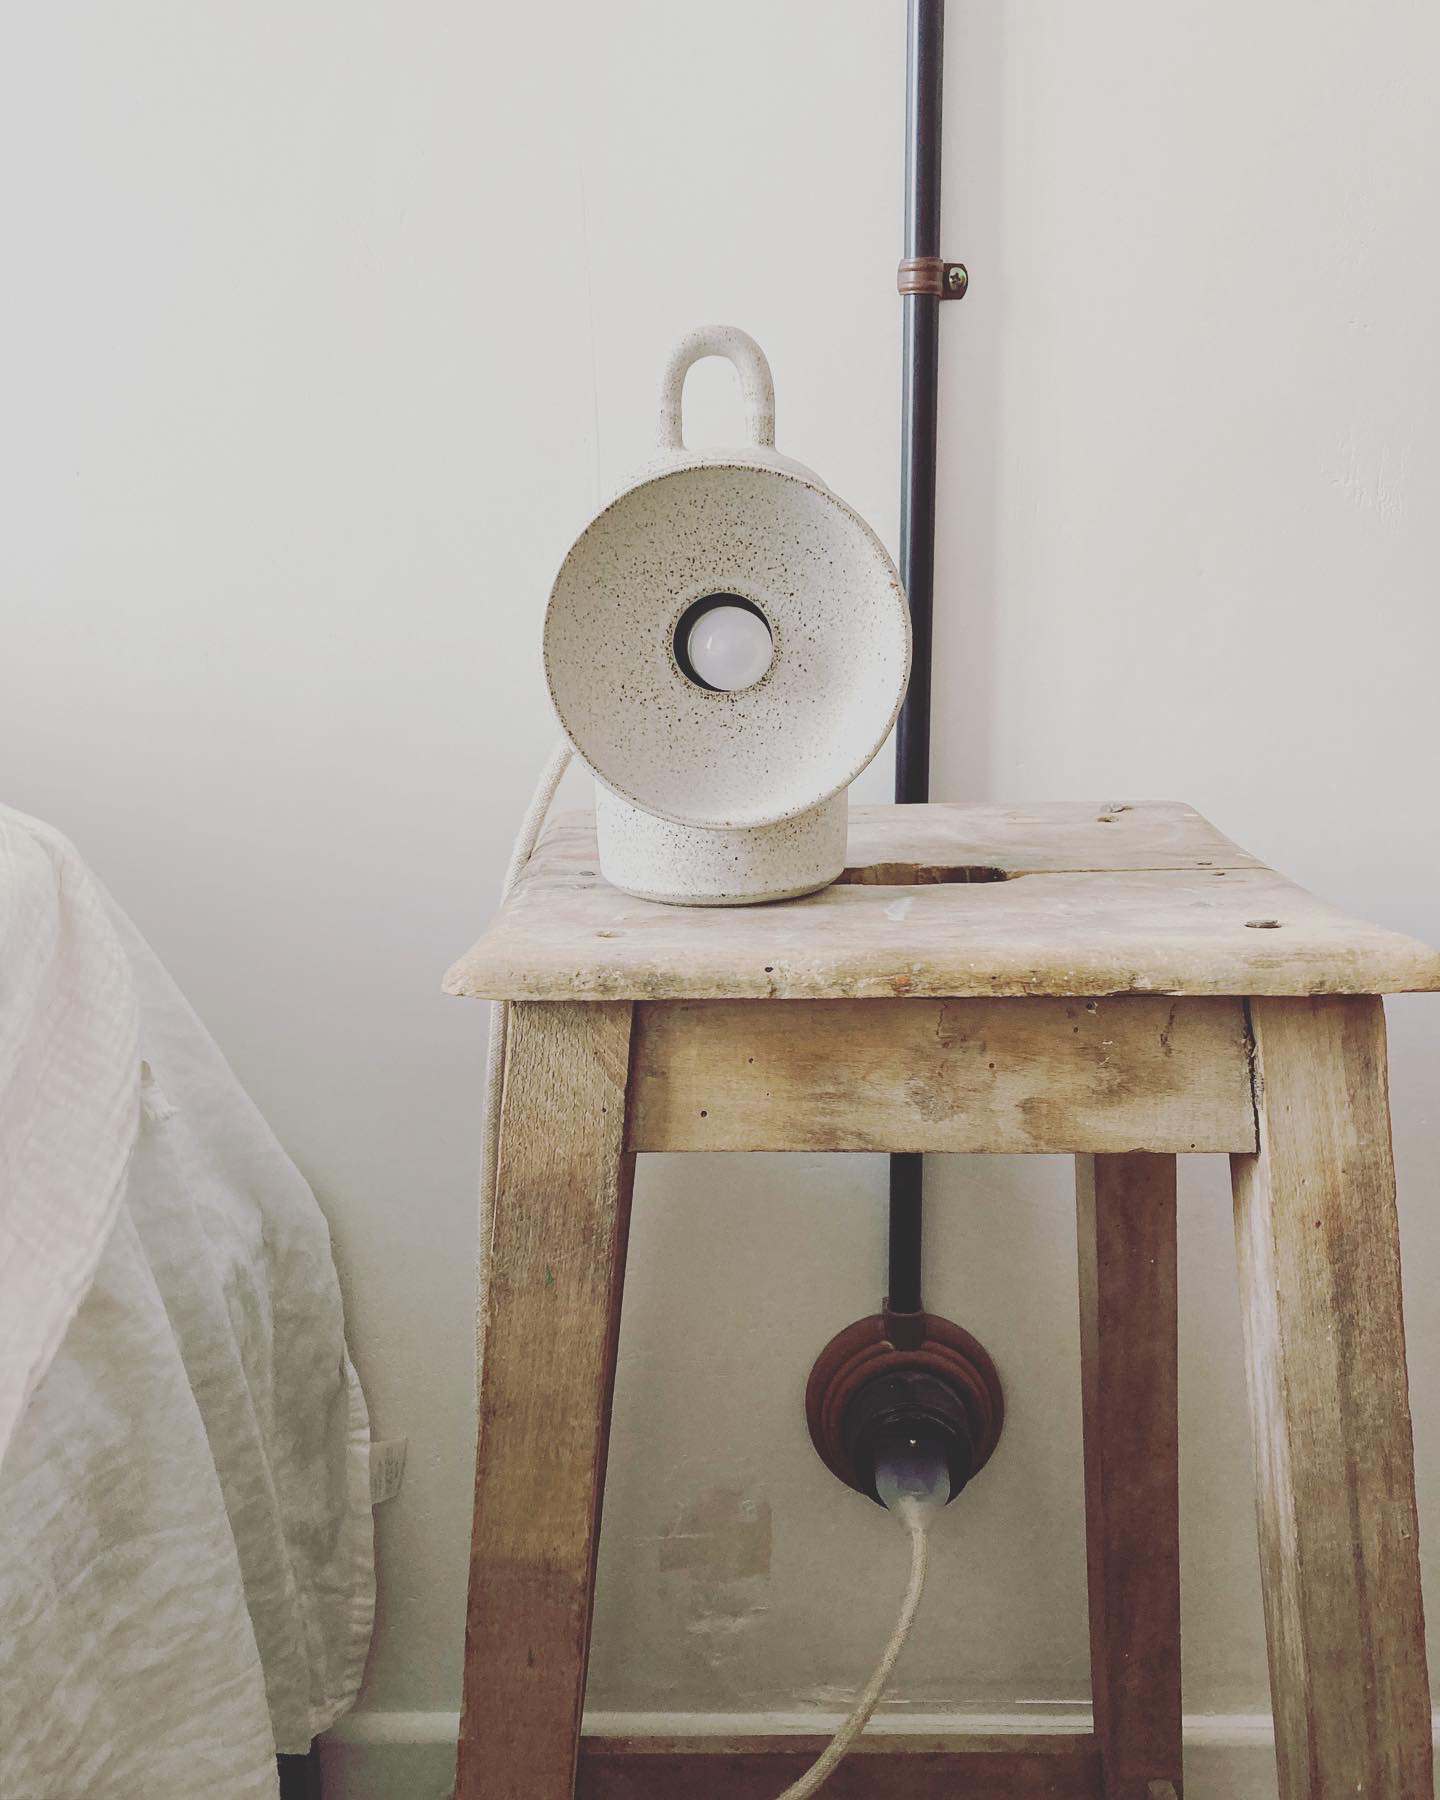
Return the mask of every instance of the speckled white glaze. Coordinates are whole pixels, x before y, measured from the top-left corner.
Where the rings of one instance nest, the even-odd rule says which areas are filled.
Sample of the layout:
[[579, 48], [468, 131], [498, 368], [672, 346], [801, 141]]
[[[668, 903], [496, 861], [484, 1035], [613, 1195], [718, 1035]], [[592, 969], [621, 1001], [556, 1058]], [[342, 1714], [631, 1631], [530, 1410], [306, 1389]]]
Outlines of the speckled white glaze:
[[714, 906], [752, 904], [791, 898], [828, 886], [843, 870], [847, 846], [848, 788], [808, 811], [766, 826], [716, 830], [678, 824], [639, 809], [596, 782], [596, 826], [602, 872], [611, 883], [640, 898], [667, 903]]
[[[733, 327], [710, 327], [689, 334], [671, 354], [662, 384], [659, 457], [582, 529], [560, 568], [547, 606], [544, 639], [546, 677], [563, 731], [609, 792], [599, 806], [602, 872], [618, 886], [648, 897], [713, 904], [742, 903], [810, 891], [835, 877], [844, 858], [833, 855], [836, 811], [824, 809], [873, 758], [893, 724], [909, 673], [909, 615], [895, 569], [873, 530], [811, 471], [775, 452], [773, 386], [767, 361], [756, 342]], [[688, 605], [711, 593], [739, 593], [764, 613], [776, 647], [771, 667], [754, 686], [734, 692], [713, 692], [686, 678], [674, 655], [675, 626]], [[726, 356], [739, 372], [751, 442], [737, 450], [690, 452], [682, 445], [681, 396], [688, 367], [709, 353]]]

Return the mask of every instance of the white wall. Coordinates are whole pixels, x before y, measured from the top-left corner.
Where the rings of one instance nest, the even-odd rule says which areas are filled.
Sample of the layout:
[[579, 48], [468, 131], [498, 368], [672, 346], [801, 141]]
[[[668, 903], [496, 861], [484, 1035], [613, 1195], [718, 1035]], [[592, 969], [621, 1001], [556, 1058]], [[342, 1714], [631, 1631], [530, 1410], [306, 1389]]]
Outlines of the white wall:
[[[412, 1440], [405, 1490], [378, 1518], [384, 1597], [366, 1707], [441, 1712], [457, 1704], [471, 1444], [471, 1250], [484, 1010], [439, 997], [440, 973], [480, 930], [533, 775], [552, 737], [537, 652], [541, 598], [573, 524], [648, 451], [658, 367], [673, 336], [712, 317], [749, 327], [775, 363], [781, 446], [816, 466], [895, 543], [903, 15], [899, 0], [732, 0], [723, 8], [640, 0], [517, 6], [56, 1], [13, 18], [0, 92], [6, 232], [0, 748], [5, 798], [68, 829], [158, 948], [315, 1185], [332, 1224], [355, 1348], [380, 1433]], [[945, 250], [969, 261], [973, 290], [945, 325], [936, 797], [1183, 797], [1309, 886], [1389, 924], [1440, 940], [1440, 811], [1435, 802], [1440, 365], [1436, 352], [1439, 14], [1418, 2], [950, 5]], [[891, 1621], [904, 1556], [892, 1526], [823, 1473], [804, 1435], [799, 1396], [815, 1350], [882, 1290], [882, 1162], [764, 1158], [647, 1163], [638, 1186], [591, 1690], [604, 1707], [725, 1709], [820, 1704], [854, 1685]], [[928, 1297], [992, 1346], [1011, 1398], [1004, 1449], [937, 1538], [935, 1587], [896, 1691], [915, 1705], [1080, 1698], [1086, 1681], [1072, 1198], [1063, 1162], [975, 1158], [931, 1165]], [[1266, 1693], [1224, 1166], [1206, 1158], [1183, 1175], [1182, 1296], [1187, 1708], [1262, 1708]], [[1440, 1121], [1435, 1102], [1440, 1002], [1390, 1006], [1422, 1510], [1432, 1587], [1440, 1593]], [[768, 1574], [661, 1567], [665, 1538], [704, 1496], [714, 1519], [770, 1516]], [[696, 437], [720, 437], [737, 417], [725, 370], [707, 364], [689, 384]], [[888, 751], [859, 794], [887, 795]]]

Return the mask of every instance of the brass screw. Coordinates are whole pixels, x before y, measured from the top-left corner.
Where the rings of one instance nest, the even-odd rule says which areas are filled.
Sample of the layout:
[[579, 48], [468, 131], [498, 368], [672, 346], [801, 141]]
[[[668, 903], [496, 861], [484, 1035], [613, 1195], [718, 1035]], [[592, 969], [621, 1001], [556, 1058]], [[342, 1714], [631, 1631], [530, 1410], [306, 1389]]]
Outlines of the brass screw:
[[947, 285], [952, 295], [957, 296], [961, 295], [965, 292], [968, 285], [968, 272], [963, 264], [954, 264], [949, 267], [946, 275]]

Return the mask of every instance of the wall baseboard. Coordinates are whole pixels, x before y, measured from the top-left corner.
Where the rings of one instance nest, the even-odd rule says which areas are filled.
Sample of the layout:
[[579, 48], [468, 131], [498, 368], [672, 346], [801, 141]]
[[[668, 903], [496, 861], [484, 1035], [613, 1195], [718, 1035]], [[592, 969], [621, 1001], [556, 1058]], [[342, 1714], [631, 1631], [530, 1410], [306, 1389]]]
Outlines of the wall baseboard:
[[[451, 1800], [458, 1721], [456, 1712], [361, 1712], [349, 1715], [320, 1741], [326, 1800]], [[1187, 1800], [1273, 1800], [1277, 1788], [1269, 1714], [1189, 1715], [1185, 1721]], [[839, 1715], [804, 1713], [695, 1714], [587, 1712], [586, 1732], [609, 1736], [679, 1736], [825, 1732], [840, 1724]], [[995, 1733], [1073, 1732], [1090, 1728], [1088, 1709], [1052, 1709], [1042, 1713], [891, 1713], [874, 1720], [870, 1729], [877, 1733], [981, 1731]]]

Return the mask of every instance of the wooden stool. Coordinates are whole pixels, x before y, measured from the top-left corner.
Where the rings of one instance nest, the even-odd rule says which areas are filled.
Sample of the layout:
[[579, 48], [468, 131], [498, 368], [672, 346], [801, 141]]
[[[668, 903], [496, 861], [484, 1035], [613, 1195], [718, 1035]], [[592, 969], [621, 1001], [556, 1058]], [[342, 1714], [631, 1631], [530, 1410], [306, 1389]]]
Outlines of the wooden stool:
[[1047, 1795], [1149, 1800], [1182, 1791], [1177, 1492], [1175, 1155], [1230, 1153], [1281, 1797], [1430, 1797], [1431, 1746], [1381, 993], [1440, 988], [1440, 954], [1408, 938], [1344, 917], [1257, 862], [1183, 805], [857, 807], [844, 882], [795, 903], [725, 910], [667, 908], [631, 899], [600, 880], [588, 816], [557, 820], [496, 923], [446, 979], [451, 994], [513, 999], [485, 1329], [458, 1800], [682, 1795], [770, 1800], [819, 1748], [819, 1740], [581, 1741], [581, 1719], [634, 1156], [645, 1151], [1076, 1152], [1094, 1733], [1067, 1738], [871, 1740], [833, 1778], [836, 1796]]

